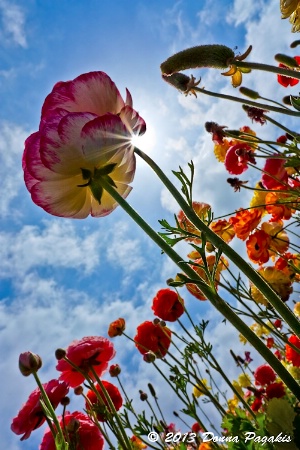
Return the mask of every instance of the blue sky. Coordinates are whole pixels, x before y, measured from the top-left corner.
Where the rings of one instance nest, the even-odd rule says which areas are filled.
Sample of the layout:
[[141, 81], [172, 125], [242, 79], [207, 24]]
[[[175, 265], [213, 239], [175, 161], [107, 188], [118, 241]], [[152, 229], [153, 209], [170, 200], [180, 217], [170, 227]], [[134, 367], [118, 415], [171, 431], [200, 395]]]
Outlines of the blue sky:
[[[222, 43], [242, 53], [251, 43], [254, 47], [251, 60], [272, 63], [274, 54], [288, 52], [292, 38], [289, 22], [280, 20], [279, 5], [275, 1], [229, 0], [181, 1], [63, 0], [0, 0], [0, 93], [2, 106], [0, 112], [0, 183], [1, 187], [0, 208], [1, 225], [0, 236], [0, 374], [2, 389], [0, 409], [0, 427], [1, 445], [11, 450], [38, 449], [41, 434], [38, 430], [28, 442], [21, 442], [9, 430], [11, 420], [34, 387], [34, 380], [22, 378], [17, 369], [18, 354], [29, 349], [40, 354], [44, 361], [43, 382], [55, 376], [54, 349], [68, 345], [73, 339], [96, 334], [106, 335], [108, 323], [121, 315], [126, 318], [128, 333], [133, 337], [137, 325], [145, 320], [152, 320], [150, 305], [156, 290], [165, 287], [165, 280], [176, 273], [176, 269], [149, 241], [120, 208], [107, 218], [78, 221], [52, 217], [33, 204], [23, 182], [21, 163], [24, 141], [28, 135], [37, 130], [43, 101], [57, 81], [71, 79], [82, 73], [97, 70], [107, 72], [124, 96], [126, 87], [131, 91], [135, 108], [146, 121], [148, 130], [139, 147], [150, 154], [167, 174], [193, 159], [196, 167], [195, 199], [211, 204], [217, 217], [247, 204], [250, 196], [234, 194], [225, 181], [227, 176], [222, 165], [215, 162], [211, 140], [204, 130], [204, 122], [212, 120], [232, 128], [252, 124], [241, 109], [206, 97], [185, 97], [161, 80], [159, 65], [173, 53], [193, 45]], [[127, 200], [158, 231], [158, 219], [166, 218], [171, 220], [178, 207], [144, 163], [139, 160], [132, 192]], [[124, 377], [130, 393], [136, 395], [136, 387], [145, 388], [148, 378], [153, 376], [129, 343], [122, 339], [116, 342], [118, 362], [124, 365]], [[206, 303], [198, 302], [184, 293], [184, 297], [195, 318], [210, 318], [215, 327], [210, 336], [221, 359], [224, 354], [222, 347], [225, 338], [232, 347], [236, 347], [236, 336], [229, 327], [222, 329], [221, 320]], [[192, 75], [201, 76], [206, 89], [236, 94], [228, 78], [221, 77], [219, 71], [195, 71]], [[247, 79], [247, 87], [259, 87], [262, 96], [278, 95], [278, 100], [287, 93], [274, 80], [266, 79], [264, 74], [251, 74]], [[168, 398], [170, 411], [176, 408], [176, 399]], [[269, 125], [268, 133], [275, 133]], [[163, 392], [162, 386], [158, 385], [157, 390]]]

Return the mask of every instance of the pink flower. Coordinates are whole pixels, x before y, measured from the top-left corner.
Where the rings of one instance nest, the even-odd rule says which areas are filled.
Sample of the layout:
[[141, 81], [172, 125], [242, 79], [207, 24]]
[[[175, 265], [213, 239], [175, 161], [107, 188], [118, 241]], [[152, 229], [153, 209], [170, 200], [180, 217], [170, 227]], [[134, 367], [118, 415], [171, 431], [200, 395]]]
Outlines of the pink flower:
[[[108, 418], [108, 412], [113, 413], [112, 409], [109, 405], [101, 386], [95, 383], [95, 388], [98, 392], [102, 400], [101, 402], [93, 390], [89, 390], [86, 395], [89, 401], [86, 404], [86, 409], [89, 410], [91, 409], [91, 405], [97, 416], [97, 419], [102, 422], [106, 421]], [[102, 380], [102, 383], [114, 406], [115, 410], [118, 411], [121, 407], [123, 403], [123, 400], [118, 388], [116, 386], [109, 382]]]
[[[104, 439], [98, 428], [89, 417], [82, 413], [77, 411], [72, 413], [67, 412], [64, 416], [64, 419], [60, 418], [60, 424], [65, 435], [68, 435], [70, 443], [70, 449], [77, 450], [102, 450], [104, 446]], [[40, 450], [56, 450], [54, 439], [50, 429], [47, 429], [44, 435], [40, 446]]]
[[[36, 388], [30, 395], [26, 403], [22, 407], [17, 416], [12, 420], [11, 429], [17, 435], [23, 434], [21, 440], [28, 439], [32, 431], [40, 427], [45, 421], [45, 416], [40, 402], [41, 396], [40, 389]], [[56, 409], [61, 400], [66, 396], [69, 390], [67, 383], [54, 379], [44, 384], [42, 384], [50, 401], [54, 409]]]
[[256, 164], [253, 154], [253, 149], [248, 145], [244, 143], [240, 143], [234, 145], [229, 148], [226, 154], [225, 161], [225, 167], [230, 174], [239, 175], [245, 171], [248, 167], [248, 163]]
[[[91, 336], [93, 337], [85, 337], [80, 340], [74, 340], [69, 346], [66, 351], [66, 357], [74, 364], [93, 379], [95, 379], [91, 371], [92, 366], [99, 377], [104, 373], [108, 366], [108, 362], [115, 356], [115, 352], [113, 344], [107, 339], [103, 337]], [[81, 384], [85, 379], [83, 375], [75, 370], [68, 362], [61, 358], [58, 362], [56, 369], [61, 372], [59, 379], [68, 382], [71, 387], [75, 387]]]
[[35, 203], [51, 214], [58, 216], [74, 218], [85, 218], [90, 214], [96, 217], [105, 216], [118, 206], [116, 202], [102, 187], [100, 181], [104, 179], [117, 189], [118, 193], [125, 198], [131, 190], [129, 184], [133, 179], [135, 171], [135, 161], [134, 148], [131, 142], [132, 134], [144, 134], [146, 127], [144, 121], [132, 107], [132, 100], [128, 90], [125, 103], [111, 79], [104, 72], [91, 72], [80, 76], [71, 81], [57, 83], [44, 102], [39, 130], [26, 140], [23, 158], [23, 166], [25, 183]]

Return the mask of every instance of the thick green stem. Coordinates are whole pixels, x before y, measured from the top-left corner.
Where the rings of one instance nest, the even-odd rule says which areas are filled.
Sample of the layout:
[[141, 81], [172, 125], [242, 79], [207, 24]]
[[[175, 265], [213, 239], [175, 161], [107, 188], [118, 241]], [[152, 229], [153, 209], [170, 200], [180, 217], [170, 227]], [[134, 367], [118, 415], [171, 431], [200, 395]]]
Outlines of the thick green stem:
[[202, 94], [208, 95], [213, 97], [220, 98], [226, 100], [232, 101], [253, 107], [282, 114], [299, 117], [300, 116], [300, 112], [287, 109], [281, 108], [266, 104], [260, 103], [253, 101], [236, 97], [234, 96], [223, 94], [206, 90], [207, 89], [194, 87], [193, 90]]
[[[223, 299], [209, 286], [201, 285], [201, 290], [214, 306], [249, 342], [273, 368], [282, 380], [293, 393], [296, 397], [300, 399], [300, 386], [274, 355], [254, 333], [231, 309]], [[140, 227], [187, 276], [201, 282], [202, 280], [190, 266], [184, 262], [182, 258], [157, 234], [127, 202], [117, 191], [114, 187], [109, 184], [105, 179], [101, 179], [102, 186], [118, 203]], [[213, 231], [207, 229], [214, 235]], [[182, 197], [183, 204], [186, 205]], [[203, 222], [200, 221], [202, 227]], [[261, 281], [260, 276], [258, 281]], [[224, 242], [218, 237], [220, 241]], [[196, 216], [198, 220], [200, 219]], [[219, 243], [218, 241], [217, 248]]]
[[265, 296], [268, 301], [276, 310], [295, 334], [300, 337], [300, 324], [298, 319], [276, 294], [273, 290], [265, 281], [256, 270], [255, 270], [232, 248], [222, 239], [209, 228], [196, 214], [164, 173], [151, 158], [140, 150], [135, 147], [135, 153], [142, 157], [154, 171], [172, 195], [179, 205], [188, 219], [202, 232], [205, 234], [207, 240], [224, 253], [260, 291]]

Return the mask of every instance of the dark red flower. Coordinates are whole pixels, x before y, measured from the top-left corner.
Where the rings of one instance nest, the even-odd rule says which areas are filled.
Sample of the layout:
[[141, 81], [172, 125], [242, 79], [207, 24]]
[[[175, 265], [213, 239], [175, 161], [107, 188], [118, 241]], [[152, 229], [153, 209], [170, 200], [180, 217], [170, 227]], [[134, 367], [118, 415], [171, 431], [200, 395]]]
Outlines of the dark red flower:
[[259, 397], [255, 398], [251, 406], [251, 409], [255, 412], [257, 412], [262, 405], [262, 398], [257, 398]]
[[[104, 446], [104, 439], [98, 428], [87, 415], [76, 411], [72, 413], [66, 412], [63, 419], [59, 419], [64, 434], [68, 436], [70, 443], [70, 449], [75, 450], [102, 450]], [[54, 439], [50, 429], [47, 429], [44, 435], [40, 446], [40, 450], [56, 450], [56, 447]]]
[[272, 383], [267, 386], [266, 389], [266, 395], [268, 399], [275, 398], [280, 398], [284, 396], [285, 394], [285, 390], [284, 386], [282, 382], [275, 382], [277, 383]]
[[[98, 420], [103, 422], [107, 420], [107, 412], [113, 412], [109, 405], [100, 385], [96, 384], [94, 386], [99, 393], [102, 400], [102, 403], [99, 399], [96, 394], [92, 389], [87, 392], [87, 397], [92, 405], [93, 405], [93, 409], [96, 413]], [[123, 400], [118, 388], [111, 383], [106, 381], [101, 381], [114, 406], [117, 411], [120, 409], [123, 403]], [[91, 408], [90, 404], [87, 401], [86, 406], [87, 410], [90, 410]]]
[[155, 324], [149, 321], [146, 321], [137, 327], [137, 333], [134, 339], [136, 347], [143, 355], [149, 351], [151, 351], [158, 357], [164, 357], [167, 352], [171, 342], [171, 331], [167, 327], [163, 327], [159, 324]]
[[260, 108], [252, 107], [245, 106], [244, 108], [247, 113], [248, 116], [251, 120], [261, 124], [262, 126], [265, 122], [266, 124], [266, 119], [264, 116], [265, 113], [269, 111], [261, 109]]
[[[295, 367], [300, 367], [300, 353], [299, 353], [287, 344], [286, 345], [286, 357], [287, 361], [291, 362]], [[297, 336], [293, 335], [289, 337], [288, 341], [292, 344], [296, 346], [300, 351], [300, 340]]]
[[261, 179], [263, 187], [270, 190], [279, 188], [282, 189], [286, 188], [288, 180], [288, 174], [284, 166], [286, 160], [284, 159], [272, 158], [268, 158], [265, 163], [265, 165], [263, 169], [264, 173], [262, 175], [262, 179]]
[[198, 422], [196, 422], [192, 425], [191, 429], [194, 433], [198, 433], [203, 431], [201, 427]]
[[[285, 87], [297, 85], [299, 82], [299, 80], [294, 78], [278, 74], [277, 77], [278, 83]], [[279, 65], [280, 68], [291, 69], [291, 68], [281, 63]], [[300, 64], [300, 56], [295, 56], [294, 59], [298, 62], [296, 63]]]
[[[66, 357], [74, 364], [93, 379], [95, 379], [91, 371], [91, 366], [100, 377], [104, 373], [108, 366], [108, 362], [115, 356], [115, 352], [113, 344], [107, 339], [103, 337], [93, 336], [85, 337], [80, 340], [74, 340], [69, 346], [66, 351]], [[62, 373], [59, 378], [60, 379], [68, 382], [71, 387], [75, 387], [81, 384], [85, 379], [83, 375], [75, 370], [68, 362], [63, 359], [58, 361], [56, 369]]]
[[254, 375], [255, 380], [256, 384], [261, 385], [266, 385], [271, 383], [275, 381], [276, 377], [276, 375], [274, 371], [270, 366], [265, 364], [258, 367], [255, 372]]
[[184, 310], [183, 303], [183, 299], [180, 298], [176, 292], [169, 289], [160, 289], [157, 293], [153, 300], [152, 309], [155, 315], [161, 319], [167, 321], [174, 322], [183, 314]]
[[[21, 440], [28, 439], [32, 431], [40, 427], [45, 421], [45, 415], [40, 402], [41, 396], [40, 389], [36, 388], [30, 395], [26, 403], [22, 407], [17, 416], [12, 420], [11, 429], [15, 434], [19, 435], [23, 434]], [[50, 401], [54, 409], [56, 409], [61, 400], [66, 396], [69, 390], [68, 384], [54, 379], [44, 384], [42, 384]]]

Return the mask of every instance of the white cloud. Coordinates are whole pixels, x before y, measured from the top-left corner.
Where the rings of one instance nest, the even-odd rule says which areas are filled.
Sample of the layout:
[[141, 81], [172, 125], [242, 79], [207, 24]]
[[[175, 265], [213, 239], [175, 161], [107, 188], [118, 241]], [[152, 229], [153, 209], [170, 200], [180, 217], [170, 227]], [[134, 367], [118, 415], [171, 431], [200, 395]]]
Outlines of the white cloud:
[[24, 48], [27, 48], [27, 43], [25, 31], [25, 15], [23, 9], [18, 5], [14, 3], [10, 2], [6, 0], [0, 0], [0, 11], [2, 26], [2, 30], [0, 30], [0, 35], [4, 41], [8, 42], [12, 42]]
[[[234, 24], [235, 27], [243, 23], [249, 22], [249, 21], [254, 19], [257, 14], [260, 13], [265, 2], [261, 0], [256, 1], [255, 3], [251, 0], [235, 0], [232, 7], [230, 9], [226, 19], [229, 24]], [[275, 6], [279, 9], [278, 5]]]
[[16, 232], [4, 232], [0, 233], [0, 252], [3, 263], [0, 270], [1, 277], [11, 277], [21, 276], [27, 272], [35, 268], [48, 266], [79, 269], [83, 269], [86, 273], [94, 271], [99, 263], [99, 253], [100, 231], [96, 232], [87, 232], [85, 236], [81, 236], [77, 234], [74, 226], [70, 221], [60, 220], [44, 221], [44, 226], [40, 228], [36, 225], [25, 225], [16, 236]]

